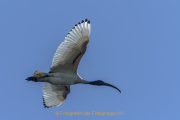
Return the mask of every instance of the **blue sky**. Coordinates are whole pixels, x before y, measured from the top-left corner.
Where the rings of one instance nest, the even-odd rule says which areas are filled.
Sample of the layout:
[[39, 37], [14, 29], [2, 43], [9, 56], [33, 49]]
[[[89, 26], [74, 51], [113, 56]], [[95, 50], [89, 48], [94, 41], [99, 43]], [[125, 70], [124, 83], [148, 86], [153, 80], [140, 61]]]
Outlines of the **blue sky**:
[[[83, 118], [87, 120], [97, 119], [132, 120], [167, 120], [172, 119], [176, 120], [180, 119], [179, 112], [180, 102], [180, 78], [179, 74], [180, 68], [180, 13], [180, 0], [114, 0], [110, 1], [106, 0], [97, 1], [93, 0], [89, 1], [79, 0], [69, 1], [51, 0], [33, 0], [29, 1], [19, 0], [0, 0], [0, 60], [1, 86], [0, 90], [1, 96], [0, 108], [1, 118], [6, 119], [24, 119], [28, 120], [37, 119], [71, 119], [78, 120]], [[48, 72], [51, 66], [52, 59], [55, 52], [60, 43], [63, 42], [66, 35], [75, 24], [87, 18], [91, 21], [91, 35], [87, 50], [80, 63], [78, 68], [78, 72], [84, 79], [92, 81], [100, 79], [117, 87], [123, 92], [121, 94], [116, 90], [109, 87], [86, 85], [75, 85], [71, 86], [71, 92], [61, 106], [47, 109], [43, 107], [42, 95], [43, 95], [42, 89], [43, 83], [25, 82], [26, 78], [33, 75], [34, 71], [38, 70]], [[61, 115], [56, 115], [55, 111], [72, 112], [111, 112], [124, 111], [124, 115], [103, 116], [97, 115], [81, 115], [77, 116]]]

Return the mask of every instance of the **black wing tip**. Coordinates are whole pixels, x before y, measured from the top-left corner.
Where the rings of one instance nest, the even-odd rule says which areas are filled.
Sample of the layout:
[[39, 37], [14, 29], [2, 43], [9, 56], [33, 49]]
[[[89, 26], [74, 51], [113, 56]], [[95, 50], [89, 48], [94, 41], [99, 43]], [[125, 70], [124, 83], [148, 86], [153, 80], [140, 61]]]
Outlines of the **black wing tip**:
[[[90, 23], [90, 19], [89, 21], [86, 17], [85, 21], [83, 20], [82, 19], [81, 23], [80, 22], [77, 24], [85, 23], [84, 22]], [[76, 25], [75, 24], [75, 26], [76, 26]]]
[[[78, 24], [84, 23], [85, 22], [91, 23], [90, 22], [86, 17], [85, 21], [83, 20], [82, 19], [81, 23], [79, 22]], [[77, 25], [77, 24], [75, 25], [76, 27]]]
[[43, 102], [44, 108], [51, 108], [53, 107], [46, 106], [45, 101], [43, 96]]
[[90, 23], [90, 19], [89, 21], [86, 17], [85, 22]]
[[[90, 24], [90, 19], [89, 21], [86, 17], [85, 22], [88, 22], [86, 23]], [[72, 31], [75, 27], [76, 26], [78, 25], [76, 23], [75, 26], [69, 31]], [[78, 24], [84, 23], [84, 20], [82, 20], [81, 23], [79, 21]], [[65, 36], [66, 38], [68, 34], [71, 34], [69, 33]]]

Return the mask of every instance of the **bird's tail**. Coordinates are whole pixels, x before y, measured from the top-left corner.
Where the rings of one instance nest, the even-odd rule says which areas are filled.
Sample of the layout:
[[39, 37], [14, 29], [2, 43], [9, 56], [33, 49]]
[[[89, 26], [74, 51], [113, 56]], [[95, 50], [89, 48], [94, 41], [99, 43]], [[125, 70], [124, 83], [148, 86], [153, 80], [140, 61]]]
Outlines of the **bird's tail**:
[[33, 76], [36, 77], [42, 77], [47, 75], [47, 73], [40, 71], [35, 71]]
[[47, 75], [49, 74], [39, 71], [36, 71], [34, 74], [34, 76], [29, 77], [25, 80], [29, 81], [40, 82], [45, 82], [49, 80], [45, 78], [50, 76]]

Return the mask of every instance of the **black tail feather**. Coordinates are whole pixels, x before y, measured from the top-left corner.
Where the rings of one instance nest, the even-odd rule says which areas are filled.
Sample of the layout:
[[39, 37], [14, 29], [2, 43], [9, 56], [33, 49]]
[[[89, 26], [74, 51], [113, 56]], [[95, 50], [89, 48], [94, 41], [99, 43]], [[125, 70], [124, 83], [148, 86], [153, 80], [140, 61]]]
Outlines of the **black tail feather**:
[[32, 81], [37, 82], [37, 77], [36, 77], [30, 76], [32, 77], [29, 77], [25, 80], [29, 81]]

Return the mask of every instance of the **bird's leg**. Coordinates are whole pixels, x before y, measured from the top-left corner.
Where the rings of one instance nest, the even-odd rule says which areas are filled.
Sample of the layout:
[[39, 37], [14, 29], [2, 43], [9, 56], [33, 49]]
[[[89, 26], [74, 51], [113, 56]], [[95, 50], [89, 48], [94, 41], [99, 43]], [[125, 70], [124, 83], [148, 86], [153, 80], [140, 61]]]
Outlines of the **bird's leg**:
[[46, 75], [41, 77], [36, 77], [32, 76], [27, 78], [26, 80], [28, 81], [41, 82], [46, 82], [41, 78], [51, 77], [47, 75]]

